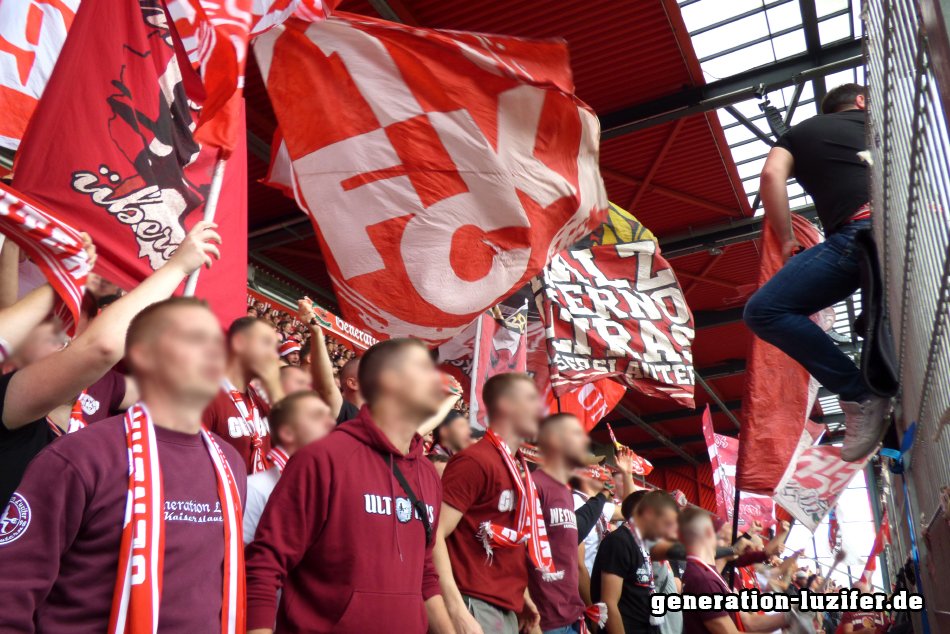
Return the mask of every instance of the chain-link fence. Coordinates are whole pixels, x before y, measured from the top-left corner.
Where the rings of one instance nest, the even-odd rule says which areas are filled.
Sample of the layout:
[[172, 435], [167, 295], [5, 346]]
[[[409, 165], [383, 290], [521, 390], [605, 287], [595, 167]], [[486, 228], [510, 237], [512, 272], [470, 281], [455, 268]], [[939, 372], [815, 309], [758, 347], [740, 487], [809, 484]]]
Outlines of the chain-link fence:
[[[869, 144], [873, 161], [872, 192], [875, 234], [881, 249], [886, 299], [899, 360], [901, 389], [897, 410], [901, 435], [916, 422], [916, 439], [908, 460], [907, 483], [909, 494], [905, 509], [891, 509], [891, 524], [905, 524], [906, 536], [918, 547], [921, 569], [921, 589], [925, 594], [931, 630], [950, 634], [950, 533], [941, 499], [950, 480], [950, 429], [944, 429], [950, 414], [950, 350], [947, 343], [947, 312], [950, 295], [950, 142], [933, 59], [945, 59], [932, 48], [945, 42], [934, 42], [921, 22], [920, 4], [938, 0], [865, 0], [865, 17], [868, 53], [869, 115], [868, 120]], [[918, 634], [923, 634], [919, 617], [916, 621]]]

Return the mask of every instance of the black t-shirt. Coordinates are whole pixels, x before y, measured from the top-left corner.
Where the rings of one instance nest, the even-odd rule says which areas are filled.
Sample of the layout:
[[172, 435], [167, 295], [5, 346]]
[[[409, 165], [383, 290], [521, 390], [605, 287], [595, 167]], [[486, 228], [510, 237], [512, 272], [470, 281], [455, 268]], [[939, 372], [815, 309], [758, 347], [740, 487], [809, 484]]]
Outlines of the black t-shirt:
[[[45, 418], [42, 418], [10, 431], [0, 420], [0, 515], [18, 486], [27, 467], [34, 457], [57, 437], [50, 427]], [[8, 386], [15, 372], [0, 375], [0, 418], [2, 415]]]
[[359, 413], [359, 408], [358, 408], [344, 398], [337, 418], [337, 425], [355, 419]]
[[643, 632], [656, 630], [650, 625], [651, 605], [651, 594], [650, 583], [651, 567], [646, 561], [632, 533], [625, 525], [605, 536], [600, 545], [591, 574], [591, 597], [595, 603], [601, 602], [601, 572], [617, 575], [623, 579], [623, 586], [618, 606], [626, 632]]
[[858, 157], [858, 153], [867, 149], [865, 133], [865, 112], [861, 110], [849, 110], [830, 114], [814, 116], [794, 126], [777, 141], [776, 145], [790, 152], [794, 160], [794, 175], [798, 182], [814, 201], [817, 213], [826, 234], [832, 234], [848, 221], [859, 209], [869, 201], [869, 181], [867, 165]]

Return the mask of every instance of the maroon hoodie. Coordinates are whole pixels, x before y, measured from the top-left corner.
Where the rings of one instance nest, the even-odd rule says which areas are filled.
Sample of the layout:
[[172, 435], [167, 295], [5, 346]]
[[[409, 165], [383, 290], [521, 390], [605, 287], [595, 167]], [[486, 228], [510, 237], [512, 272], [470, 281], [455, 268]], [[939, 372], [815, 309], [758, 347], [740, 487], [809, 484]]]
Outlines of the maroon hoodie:
[[[246, 549], [248, 629], [277, 627], [279, 633], [370, 632], [383, 628], [388, 632], [422, 634], [428, 626], [424, 601], [441, 593], [432, 557], [432, 543], [427, 546], [423, 522], [414, 514], [407, 497], [382, 456], [387, 453], [399, 467], [417, 497], [426, 504], [434, 537], [442, 500], [441, 482], [434, 466], [423, 456], [423, 440], [417, 435], [413, 438], [408, 456], [402, 456], [372, 421], [366, 406], [355, 419], [339, 426], [328, 436], [297, 451], [289, 461], [263, 513], [254, 540]], [[282, 588], [279, 610], [276, 591]]]

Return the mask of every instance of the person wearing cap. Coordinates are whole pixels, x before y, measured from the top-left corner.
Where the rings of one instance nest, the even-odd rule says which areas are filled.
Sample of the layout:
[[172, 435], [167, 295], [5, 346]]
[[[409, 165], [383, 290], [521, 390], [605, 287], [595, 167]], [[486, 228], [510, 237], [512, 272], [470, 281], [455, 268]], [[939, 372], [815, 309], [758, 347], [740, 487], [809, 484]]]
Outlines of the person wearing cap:
[[295, 366], [300, 366], [300, 344], [295, 338], [289, 338], [279, 346], [279, 353], [281, 358], [289, 364]]
[[450, 457], [472, 445], [472, 431], [468, 421], [462, 413], [453, 409], [444, 418], [433, 432], [433, 445], [428, 453], [444, 455]]

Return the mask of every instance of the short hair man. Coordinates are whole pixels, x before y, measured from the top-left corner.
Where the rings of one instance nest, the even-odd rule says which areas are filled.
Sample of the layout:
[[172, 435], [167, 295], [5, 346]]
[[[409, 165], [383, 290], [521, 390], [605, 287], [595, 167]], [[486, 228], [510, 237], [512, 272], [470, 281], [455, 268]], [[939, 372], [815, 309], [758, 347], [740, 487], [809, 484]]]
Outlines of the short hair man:
[[281, 387], [284, 394], [288, 396], [295, 393], [303, 391], [313, 391], [312, 382], [310, 374], [299, 366], [291, 365], [285, 365], [280, 368]]
[[[679, 537], [687, 552], [687, 566], [682, 578], [684, 594], [731, 593], [731, 589], [717, 571], [715, 562], [717, 538], [711, 515], [706, 511], [695, 507], [688, 507], [679, 514]], [[739, 632], [737, 619], [741, 618], [743, 632], [771, 632], [787, 628], [798, 634], [814, 633], [814, 627], [808, 625], [808, 620], [793, 612], [771, 615], [743, 612], [740, 617], [736, 612], [717, 611], [683, 611], [683, 634], [735, 634]]]
[[334, 364], [330, 358], [324, 333], [316, 317], [312, 300], [306, 297], [298, 301], [298, 317], [301, 322], [307, 325], [311, 333], [311, 362], [310, 367], [314, 388], [330, 407], [332, 414], [339, 424], [356, 418], [365, 402], [364, 397], [360, 390], [359, 377], [360, 358], [349, 359], [339, 371], [340, 388], [336, 384], [333, 370]]
[[[407, 632], [423, 632], [448, 633], [452, 631], [439, 590], [439, 581], [432, 562], [433, 532], [439, 521], [441, 489], [436, 468], [422, 455], [423, 441], [416, 431], [421, 423], [436, 412], [442, 400], [441, 379], [423, 343], [414, 339], [391, 339], [374, 344], [364, 355], [359, 378], [367, 404], [357, 418], [340, 426], [326, 438], [299, 449], [288, 463], [261, 517], [255, 540], [247, 547], [248, 634], [269, 633], [276, 620], [278, 631], [339, 632], [370, 632], [379, 630], [381, 616]], [[277, 591], [283, 589], [278, 608]]]
[[[886, 613], [878, 611], [860, 611], [845, 611], [841, 617], [841, 633], [846, 634], [883, 634], [888, 628], [891, 622]], [[862, 594], [872, 594], [872, 587], [862, 579], [853, 583], [852, 587]]]
[[4, 515], [6, 529], [0, 538], [0, 569], [18, 572], [0, 576], [0, 591], [7, 602], [0, 612], [0, 630], [65, 633], [128, 631], [128, 622], [158, 622], [162, 632], [243, 632], [240, 586], [241, 510], [246, 486], [241, 457], [217, 436], [202, 430], [201, 413], [217, 393], [226, 363], [219, 322], [203, 301], [193, 298], [176, 298], [148, 306], [131, 321], [126, 342], [126, 357], [143, 396], [125, 415], [102, 421], [61, 438], [34, 458]]
[[[447, 608], [458, 631], [493, 631], [516, 634], [519, 628], [519, 613], [525, 624], [535, 627], [539, 620], [538, 610], [526, 595], [528, 576], [527, 548], [524, 542], [507, 547], [500, 546], [482, 527], [487, 524], [524, 533], [532, 544], [541, 546], [540, 540], [519, 523], [519, 516], [529, 517], [528, 512], [520, 513], [521, 504], [526, 504], [525, 488], [514, 461], [521, 458], [520, 444], [536, 435], [543, 406], [533, 379], [523, 373], [505, 373], [490, 378], [483, 388], [483, 399], [491, 422], [484, 438], [451, 458], [443, 476], [443, 505], [435, 560]], [[531, 523], [539, 531], [543, 518]], [[492, 555], [486, 559], [486, 550]]]
[[656, 593], [651, 557], [645, 542], [660, 540], [675, 531], [679, 508], [672, 496], [663, 491], [651, 491], [643, 495], [635, 507], [627, 502], [632, 496], [626, 498], [623, 505], [626, 521], [622, 526], [608, 535], [601, 544], [595, 561], [591, 582], [591, 597], [594, 602], [604, 602], [607, 606], [608, 616], [606, 634], [620, 634], [630, 632], [658, 634], [662, 618], [651, 616], [651, 596]]
[[[743, 320], [758, 337], [783, 351], [799, 363], [825, 387], [837, 395], [846, 418], [846, 433], [841, 453], [842, 460], [857, 462], [873, 452], [884, 436], [889, 400], [871, 394], [855, 364], [809, 316], [852, 295], [860, 284], [859, 250], [854, 239], [857, 233], [871, 226], [867, 164], [858, 155], [866, 149], [865, 122], [866, 88], [848, 83], [829, 91], [822, 104], [822, 114], [802, 121], [781, 137], [769, 153], [761, 173], [760, 194], [768, 222], [782, 244], [783, 268], [764, 284], [746, 304]], [[793, 176], [813, 200], [827, 239], [792, 257], [800, 247], [793, 232], [786, 181]]]
[[[64, 426], [51, 426], [46, 417], [53, 414], [61, 425], [66, 421], [81, 394], [102, 379], [122, 357], [126, 333], [132, 318], [150, 304], [168, 298], [191, 272], [204, 265], [210, 266], [219, 253], [217, 246], [221, 241], [213, 223], [199, 222], [190, 231], [167, 263], [106, 309], [67, 347], [52, 353], [60, 338], [48, 343], [46, 350], [17, 370], [0, 376], [0, 506], [5, 506], [31, 460], [65, 430]], [[13, 310], [23, 302], [47, 313], [52, 309], [55, 294], [48, 285], [43, 285], [9, 308]], [[62, 418], [55, 415], [58, 407], [66, 411]], [[28, 319], [25, 323], [32, 327], [36, 322]]]
[[220, 435], [236, 448], [245, 461], [247, 474], [263, 472], [268, 468], [266, 457], [271, 448], [270, 428], [268, 422], [269, 403], [250, 384], [256, 379], [261, 381], [271, 403], [284, 398], [280, 377], [277, 334], [266, 321], [243, 316], [232, 323], [227, 333], [228, 363], [220, 392], [204, 413], [203, 422], [208, 429]]
[[267, 456], [273, 466], [268, 470], [249, 476], [247, 482], [248, 493], [243, 518], [243, 534], [245, 546], [253, 540], [262, 512], [288, 461], [299, 449], [328, 435], [336, 425], [335, 420], [331, 417], [329, 408], [314, 391], [294, 391], [273, 406], [269, 415], [269, 423], [275, 444]]
[[472, 433], [470, 424], [466, 417], [457, 410], [452, 409], [433, 432], [433, 445], [429, 453], [441, 454], [450, 457], [472, 445]]

